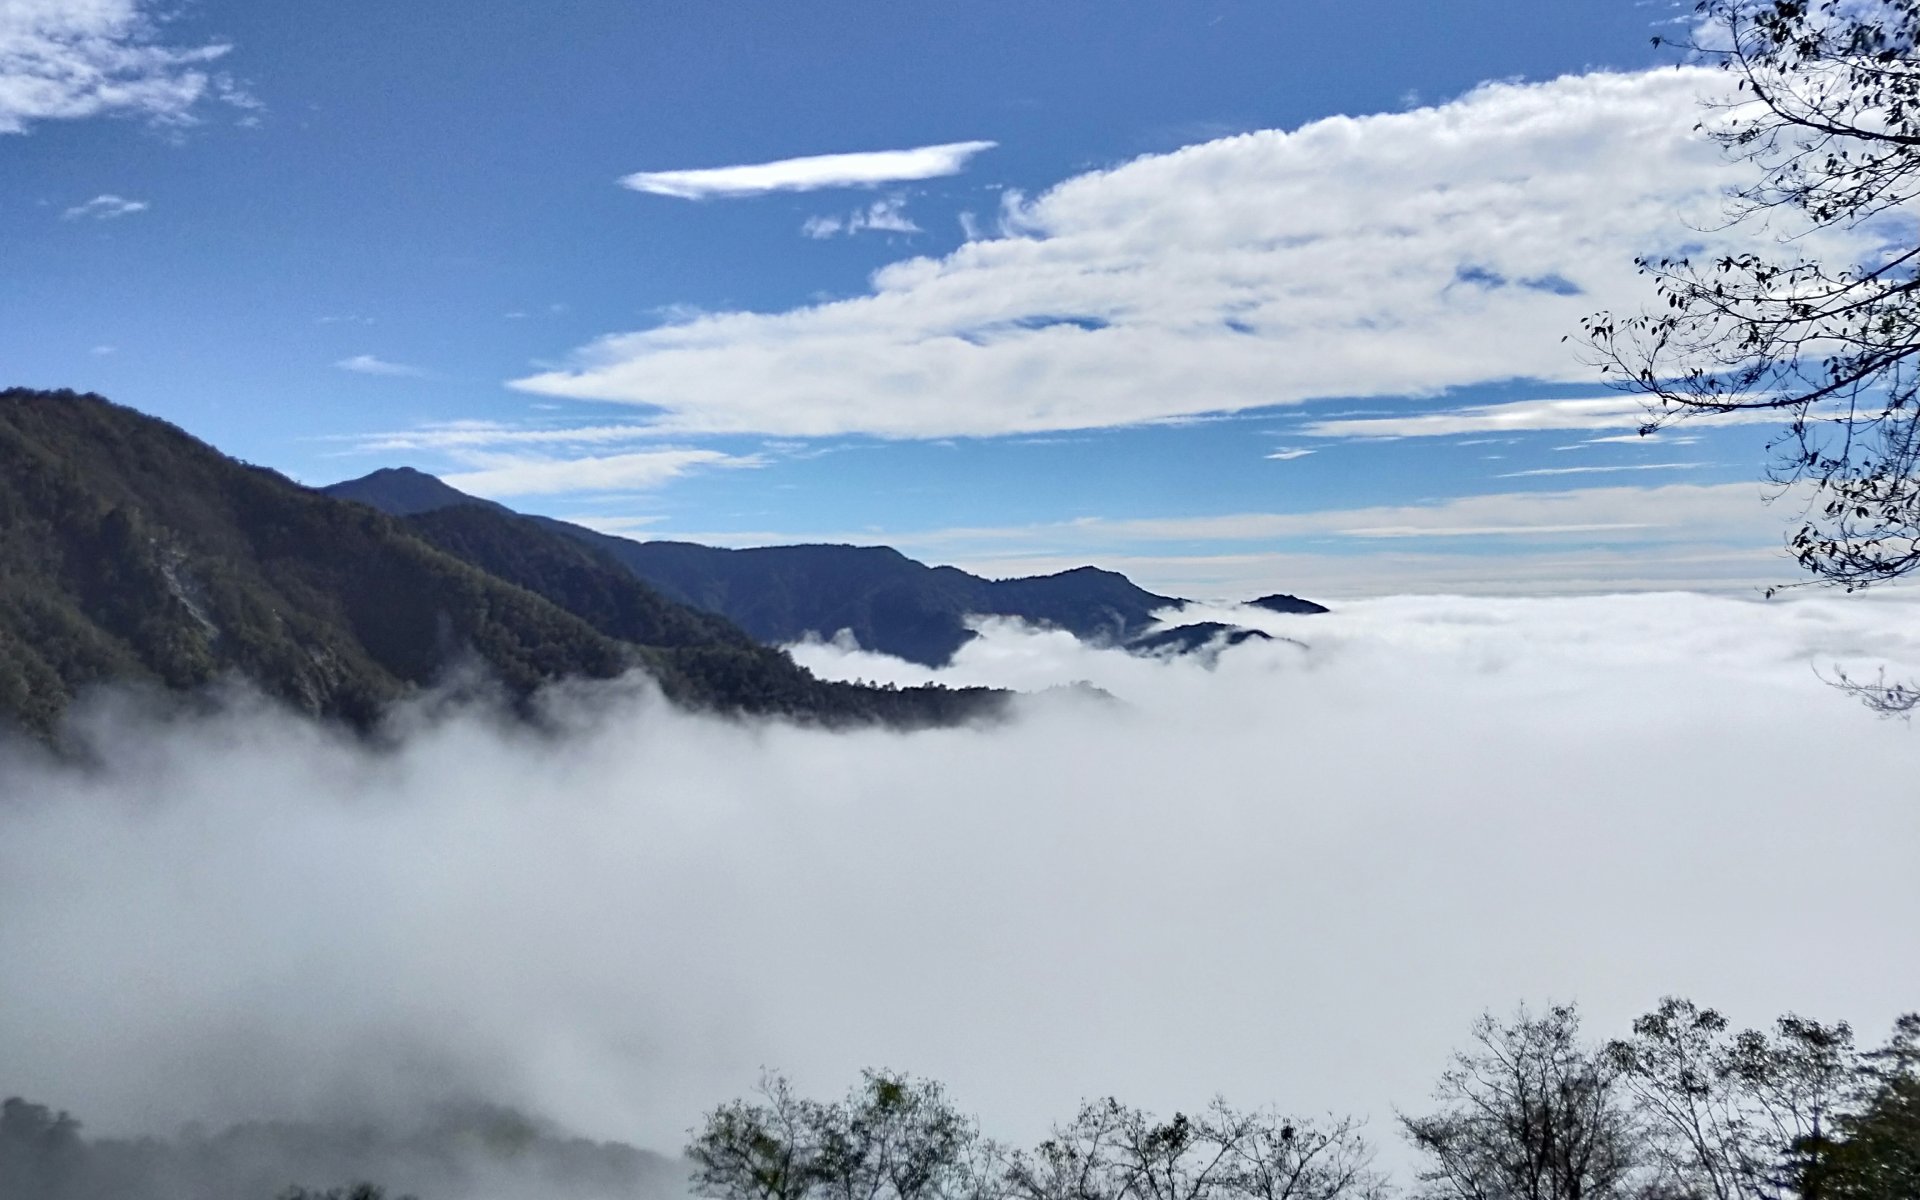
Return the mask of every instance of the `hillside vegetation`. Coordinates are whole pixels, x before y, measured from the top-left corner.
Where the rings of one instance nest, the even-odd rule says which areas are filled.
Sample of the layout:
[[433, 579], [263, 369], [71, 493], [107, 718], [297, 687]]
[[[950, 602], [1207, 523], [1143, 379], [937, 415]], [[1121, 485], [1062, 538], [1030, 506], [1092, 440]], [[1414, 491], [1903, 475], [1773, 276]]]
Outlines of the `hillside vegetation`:
[[228, 457], [173, 426], [89, 394], [10, 389], [0, 393], [0, 721], [46, 736], [78, 693], [92, 685], [133, 682], [182, 691], [235, 675], [301, 711], [366, 727], [394, 700], [443, 677], [452, 664], [477, 660], [514, 698], [566, 677], [609, 678], [642, 666], [681, 702], [728, 711], [784, 714], [830, 721], [947, 722], [995, 709], [1002, 697], [984, 690], [881, 690], [822, 682], [724, 622], [659, 597], [607, 560], [559, 552], [572, 544], [545, 535], [537, 548], [504, 513], [490, 528], [478, 517], [444, 518], [434, 536], [361, 504], [345, 503]]

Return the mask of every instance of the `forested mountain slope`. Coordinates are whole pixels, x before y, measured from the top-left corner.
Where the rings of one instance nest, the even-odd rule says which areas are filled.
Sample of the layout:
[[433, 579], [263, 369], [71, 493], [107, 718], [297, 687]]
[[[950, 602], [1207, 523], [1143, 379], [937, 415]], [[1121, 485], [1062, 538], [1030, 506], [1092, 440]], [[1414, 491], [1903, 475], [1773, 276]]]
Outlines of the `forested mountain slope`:
[[[789, 714], [832, 720], [945, 721], [993, 708], [999, 694], [921, 689], [892, 692], [822, 682], [724, 623], [651, 594], [601, 560], [578, 561], [566, 587], [538, 587], [548, 560], [508, 553], [509, 538], [458, 527], [440, 531], [452, 553], [394, 517], [302, 487], [273, 472], [235, 461], [169, 424], [88, 394], [11, 389], [0, 392], [0, 722], [47, 734], [78, 691], [92, 684], [133, 681], [185, 690], [234, 673], [300, 710], [366, 727], [393, 700], [440, 678], [452, 662], [476, 658], [515, 697], [563, 677], [607, 678], [642, 665], [681, 701], [725, 710]], [[578, 600], [579, 614], [541, 592]]]

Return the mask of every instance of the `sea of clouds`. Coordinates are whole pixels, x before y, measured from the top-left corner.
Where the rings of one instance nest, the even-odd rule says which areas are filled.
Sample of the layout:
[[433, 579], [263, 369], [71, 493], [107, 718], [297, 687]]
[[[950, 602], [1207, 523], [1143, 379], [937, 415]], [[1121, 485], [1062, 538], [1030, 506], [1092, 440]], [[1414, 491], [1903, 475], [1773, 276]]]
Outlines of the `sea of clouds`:
[[1876, 717], [1820, 680], [1837, 666], [1920, 676], [1920, 600], [1900, 595], [1755, 601], [1675, 594], [1571, 599], [1380, 598], [1311, 618], [1201, 610], [1292, 638], [1181, 659], [1146, 659], [997, 621], [938, 673], [832, 642], [794, 647], [800, 662], [833, 678], [1102, 688], [1044, 692], [1003, 723], [924, 733], [832, 732], [674, 711], [643, 680], [555, 689], [539, 729], [471, 704], [417, 704], [373, 747], [239, 696], [197, 715], [162, 715], [125, 696], [101, 698], [77, 719], [99, 761], [72, 766], [20, 745], [0, 751], [0, 1090], [75, 1110], [103, 1133], [272, 1116], [397, 1115], [449, 1099], [509, 1103], [585, 1134], [673, 1151], [704, 1108], [749, 1090], [763, 1066], [786, 1070], [803, 1091], [836, 1095], [867, 1065], [941, 1078], [992, 1134], [1022, 1142], [1104, 1093], [1163, 1113], [1222, 1093], [1235, 1103], [1370, 1114], [1376, 1139], [1390, 1142], [1393, 1109], [1416, 1110], [1475, 1015], [1521, 1002], [1578, 1001], [1600, 1037], [1674, 992], [1759, 1024], [1784, 1011], [1852, 1020], [1872, 1039], [1920, 999], [1920, 731]]

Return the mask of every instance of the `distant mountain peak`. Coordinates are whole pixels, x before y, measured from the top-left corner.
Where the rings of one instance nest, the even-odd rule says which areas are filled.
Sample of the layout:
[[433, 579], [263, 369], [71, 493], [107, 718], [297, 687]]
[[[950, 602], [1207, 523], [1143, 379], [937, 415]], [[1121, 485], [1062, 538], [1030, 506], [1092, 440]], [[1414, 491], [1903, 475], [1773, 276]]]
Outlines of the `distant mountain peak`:
[[1248, 602], [1249, 606], [1263, 608], [1277, 613], [1293, 615], [1311, 615], [1329, 613], [1329, 609], [1322, 605], [1290, 594], [1274, 593]]
[[469, 495], [454, 488], [435, 476], [414, 468], [402, 466], [378, 469], [366, 475], [323, 487], [319, 491], [334, 498], [356, 501], [397, 516], [410, 516], [460, 505], [479, 505], [494, 508], [504, 507], [493, 502]]
[[1083, 565], [1046, 575], [1031, 577], [1057, 580], [1080, 579], [1095, 579], [1121, 580], [1131, 583], [1122, 573], [1109, 570], [1090, 565]]

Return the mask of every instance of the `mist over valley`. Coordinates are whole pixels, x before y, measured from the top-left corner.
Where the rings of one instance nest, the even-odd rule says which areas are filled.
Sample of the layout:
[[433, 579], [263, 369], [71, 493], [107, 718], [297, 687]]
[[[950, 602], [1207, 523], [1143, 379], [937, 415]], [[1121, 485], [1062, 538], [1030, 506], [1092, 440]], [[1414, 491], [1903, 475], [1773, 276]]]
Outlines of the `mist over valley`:
[[0, 1200], [1920, 1200], [1920, 193], [1920, 0], [1038, 4], [1019, 0], [419, 5], [367, 0], [0, 0]]

